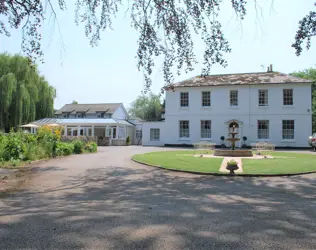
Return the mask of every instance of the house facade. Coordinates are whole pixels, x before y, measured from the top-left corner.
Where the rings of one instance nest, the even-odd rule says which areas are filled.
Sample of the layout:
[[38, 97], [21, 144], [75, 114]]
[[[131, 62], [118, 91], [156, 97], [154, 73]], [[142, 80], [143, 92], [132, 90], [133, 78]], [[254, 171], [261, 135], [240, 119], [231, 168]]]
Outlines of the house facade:
[[[243, 136], [247, 137], [246, 145], [262, 141], [273, 143], [278, 147], [308, 147], [307, 139], [312, 130], [311, 87], [311, 81], [280, 73], [271, 72], [219, 75], [193, 78], [173, 85], [166, 89], [165, 122], [144, 122], [143, 127], [143, 145], [161, 146], [166, 145], [189, 145], [203, 141], [212, 142], [218, 145], [222, 144], [221, 136], [228, 137], [229, 128], [233, 126], [237, 127], [238, 137], [241, 139], [236, 146], [241, 146]], [[229, 141], [223, 142], [229, 147]]]
[[55, 118], [46, 118], [33, 122], [34, 125], [41, 126], [51, 124], [56, 124], [64, 127], [64, 136], [68, 137], [83, 136], [96, 137], [99, 145], [126, 145], [126, 137], [130, 137], [130, 143], [136, 143], [136, 128], [139, 124], [135, 124], [131, 121], [129, 121], [127, 112], [122, 103], [104, 103], [100, 104], [67, 104], [55, 112]]

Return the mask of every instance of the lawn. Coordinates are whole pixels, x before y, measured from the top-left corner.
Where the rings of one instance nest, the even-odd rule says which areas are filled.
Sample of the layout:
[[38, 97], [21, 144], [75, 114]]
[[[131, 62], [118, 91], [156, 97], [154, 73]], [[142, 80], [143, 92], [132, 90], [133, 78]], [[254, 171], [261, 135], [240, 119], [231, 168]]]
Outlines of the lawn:
[[[182, 151], [167, 151], [147, 153], [133, 156], [133, 159], [146, 164], [157, 166], [168, 169], [173, 169], [187, 171], [206, 173], [219, 173], [219, 169], [223, 158], [208, 158], [192, 157], [195, 155], [203, 153], [213, 154], [213, 151], [199, 150], [184, 150]], [[242, 159], [243, 167], [243, 174], [265, 174], [269, 175], [280, 174], [290, 174], [307, 172], [316, 171], [316, 154], [308, 154], [285, 152], [271, 152], [265, 153], [276, 158], [272, 159]]]
[[266, 153], [276, 158], [273, 159], [265, 159], [261, 160], [245, 159], [242, 160], [243, 164], [243, 173], [248, 174], [291, 174], [301, 172], [305, 172], [316, 171], [316, 154], [310, 154], [294, 153], [286, 152], [288, 153], [280, 152]]
[[193, 157], [193, 155], [201, 153], [213, 153], [212, 151], [202, 150], [183, 150], [179, 151], [175, 151], [155, 152], [137, 155], [133, 155], [133, 159], [146, 164], [157, 166], [168, 169], [172, 169], [197, 172], [210, 173], [219, 173], [219, 169], [223, 158], [205, 158]]

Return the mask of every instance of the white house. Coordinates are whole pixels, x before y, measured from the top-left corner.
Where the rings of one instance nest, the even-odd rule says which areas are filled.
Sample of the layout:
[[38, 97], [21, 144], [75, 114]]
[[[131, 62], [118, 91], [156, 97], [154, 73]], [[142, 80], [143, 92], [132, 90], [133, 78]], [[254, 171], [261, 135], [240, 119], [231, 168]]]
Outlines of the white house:
[[[204, 77], [195, 77], [175, 84], [165, 89], [166, 91], [165, 122], [144, 122], [143, 127], [143, 135], [142, 139], [143, 145], [153, 145], [157, 146], [170, 145], [192, 144], [202, 141], [209, 141], [221, 145], [221, 136], [228, 137], [229, 127], [235, 125], [241, 139], [239, 146], [243, 143], [242, 138], [247, 136], [247, 144], [263, 141], [271, 142], [278, 147], [308, 147], [307, 137], [312, 133], [311, 81], [269, 70], [268, 72], [218, 75], [212, 75]], [[226, 145], [230, 144], [226, 141]]]
[[46, 118], [33, 122], [34, 125], [41, 126], [51, 124], [57, 124], [64, 127], [64, 136], [97, 136], [99, 145], [125, 145], [126, 139], [129, 135], [131, 143], [136, 143], [136, 126], [138, 129], [139, 124], [129, 121], [127, 112], [122, 103], [104, 103], [100, 104], [67, 104], [55, 112], [55, 118]]

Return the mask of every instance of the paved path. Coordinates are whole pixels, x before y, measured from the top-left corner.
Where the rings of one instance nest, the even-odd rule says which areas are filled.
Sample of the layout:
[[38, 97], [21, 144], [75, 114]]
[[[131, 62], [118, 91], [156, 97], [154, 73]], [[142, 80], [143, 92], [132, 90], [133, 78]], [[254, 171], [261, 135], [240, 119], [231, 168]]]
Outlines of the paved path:
[[129, 147], [113, 147], [101, 148], [97, 154], [74, 156], [58, 160], [54, 160], [41, 164], [32, 177], [25, 191], [0, 199], [0, 249], [147, 249], [315, 249], [316, 241], [316, 175], [276, 178], [214, 177], [175, 173], [139, 165], [130, 161], [130, 155], [164, 148]]

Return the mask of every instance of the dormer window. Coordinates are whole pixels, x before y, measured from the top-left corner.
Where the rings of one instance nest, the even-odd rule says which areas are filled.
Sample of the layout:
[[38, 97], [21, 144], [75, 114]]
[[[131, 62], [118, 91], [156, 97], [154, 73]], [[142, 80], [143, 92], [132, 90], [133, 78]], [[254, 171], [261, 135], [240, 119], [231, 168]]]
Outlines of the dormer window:
[[78, 112], [77, 114], [77, 118], [85, 118], [85, 113], [83, 112]]
[[104, 118], [105, 116], [105, 112], [98, 112], [97, 115], [98, 118]]

